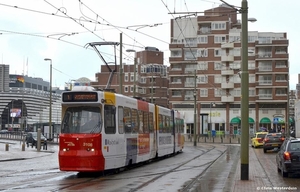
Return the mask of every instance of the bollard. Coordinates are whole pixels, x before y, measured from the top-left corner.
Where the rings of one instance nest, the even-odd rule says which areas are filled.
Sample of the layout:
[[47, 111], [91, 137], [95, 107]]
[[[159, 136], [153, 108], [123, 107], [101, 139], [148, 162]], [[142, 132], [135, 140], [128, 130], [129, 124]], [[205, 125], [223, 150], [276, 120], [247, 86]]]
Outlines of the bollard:
[[221, 135], [221, 143], [223, 143], [223, 137]]
[[213, 138], [213, 144], [214, 142], [214, 136]]
[[229, 139], [229, 143], [231, 143], [231, 136]]
[[22, 151], [25, 151], [25, 144], [23, 142], [22, 147]]
[[240, 138], [238, 138], [238, 142], [240, 145]]
[[5, 145], [5, 151], [9, 151], [9, 144], [7, 142]]
[[205, 138], [205, 144], [206, 142], [206, 136]]

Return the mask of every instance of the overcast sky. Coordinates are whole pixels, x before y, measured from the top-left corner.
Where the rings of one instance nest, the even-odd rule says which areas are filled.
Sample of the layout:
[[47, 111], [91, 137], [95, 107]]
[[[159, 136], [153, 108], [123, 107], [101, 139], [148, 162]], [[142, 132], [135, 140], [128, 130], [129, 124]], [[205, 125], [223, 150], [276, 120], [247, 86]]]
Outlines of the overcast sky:
[[[126, 49], [143, 50], [147, 46], [155, 47], [164, 52], [164, 63], [169, 66], [168, 59], [169, 55], [168, 44], [170, 40], [170, 19], [179, 16], [170, 13], [179, 12], [199, 12], [219, 6], [223, 2], [215, 0], [98, 0], [0, 0], [0, 63], [10, 65], [10, 74], [22, 74], [34, 77], [41, 77], [48, 82], [50, 78], [50, 61], [44, 61], [44, 57], [52, 59], [53, 71], [53, 86], [63, 87], [65, 82], [82, 77], [87, 77], [95, 81], [95, 73], [100, 71], [100, 66], [103, 62], [92, 48], [84, 48], [88, 42], [102, 42], [106, 41], [119, 42], [121, 32], [123, 44], [123, 63], [133, 63], [133, 53], [127, 53]], [[270, 32], [286, 32], [289, 41], [290, 77], [290, 89], [295, 89], [300, 71], [300, 67], [298, 59], [300, 40], [298, 36], [300, 29], [297, 20], [300, 16], [300, 1], [294, 0], [287, 1], [277, 0], [248, 0], [249, 11], [248, 16], [257, 18], [257, 22], [248, 24], [249, 31]], [[101, 46], [100, 50], [104, 55], [105, 61], [110, 62], [114, 61], [114, 51], [108, 46]], [[226, 0], [229, 5], [241, 6], [242, 0]], [[117, 63], [120, 63], [120, 46], [117, 46]]]

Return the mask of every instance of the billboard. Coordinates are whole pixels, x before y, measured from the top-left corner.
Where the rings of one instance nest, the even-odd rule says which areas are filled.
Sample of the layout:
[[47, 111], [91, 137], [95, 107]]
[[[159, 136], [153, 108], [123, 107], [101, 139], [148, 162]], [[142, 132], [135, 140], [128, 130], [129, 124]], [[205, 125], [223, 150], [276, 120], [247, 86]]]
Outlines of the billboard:
[[10, 109], [10, 117], [14, 117], [19, 118], [21, 117], [21, 109], [17, 108], [14, 108]]

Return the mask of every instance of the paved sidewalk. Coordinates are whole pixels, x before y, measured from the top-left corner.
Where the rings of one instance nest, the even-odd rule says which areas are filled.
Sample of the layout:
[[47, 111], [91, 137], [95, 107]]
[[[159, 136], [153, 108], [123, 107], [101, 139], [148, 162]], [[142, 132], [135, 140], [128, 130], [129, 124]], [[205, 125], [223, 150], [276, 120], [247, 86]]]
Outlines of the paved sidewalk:
[[256, 192], [262, 190], [267, 192], [269, 190], [263, 190], [264, 187], [272, 186], [272, 184], [268, 181], [268, 177], [267, 176], [263, 170], [264, 170], [260, 163], [259, 162], [253, 148], [249, 147], [249, 180], [241, 180], [241, 178], [240, 159], [238, 162], [234, 180], [231, 192], [239, 192], [243, 191], [248, 192]]
[[3, 161], [23, 159], [28, 159], [41, 156], [46, 156], [50, 154], [55, 152], [55, 148], [48, 146], [47, 150], [45, 150], [41, 149], [39, 153], [35, 147], [27, 147], [25, 143], [25, 149], [26, 150], [22, 151], [22, 147], [23, 143], [19, 141], [12, 140], [8, 140], [0, 139], [0, 162]]

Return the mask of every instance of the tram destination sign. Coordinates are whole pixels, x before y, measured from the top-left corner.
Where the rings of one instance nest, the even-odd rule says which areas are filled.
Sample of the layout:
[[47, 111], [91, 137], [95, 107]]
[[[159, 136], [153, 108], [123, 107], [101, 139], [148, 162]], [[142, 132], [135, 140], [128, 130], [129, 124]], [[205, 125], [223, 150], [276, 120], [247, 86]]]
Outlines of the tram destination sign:
[[97, 92], [65, 92], [67, 93], [63, 93], [62, 98], [63, 102], [97, 102], [98, 100], [98, 96]]

